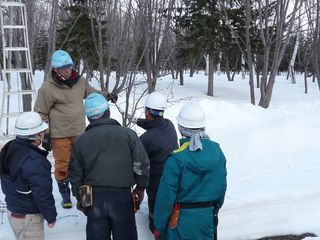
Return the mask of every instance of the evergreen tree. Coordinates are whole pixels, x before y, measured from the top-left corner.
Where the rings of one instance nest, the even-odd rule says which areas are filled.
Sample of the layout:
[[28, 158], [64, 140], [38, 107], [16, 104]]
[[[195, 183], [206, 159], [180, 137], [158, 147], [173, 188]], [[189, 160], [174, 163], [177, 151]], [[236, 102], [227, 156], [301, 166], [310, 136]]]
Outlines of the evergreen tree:
[[[99, 64], [98, 55], [95, 50], [95, 46], [93, 40], [92, 34], [91, 21], [87, 5], [87, 1], [83, 0], [81, 1], [75, 0], [73, 4], [64, 7], [64, 11], [65, 15], [60, 23], [59, 22], [57, 33], [57, 49], [63, 49], [69, 52], [73, 59], [75, 63], [76, 67], [80, 68], [79, 67], [81, 61], [82, 61], [84, 69], [87, 73], [87, 74], [91, 75], [93, 70], [97, 70]], [[103, 41], [107, 43], [107, 37], [105, 33], [103, 36]], [[97, 25], [94, 19], [93, 22], [94, 32], [97, 26]]]

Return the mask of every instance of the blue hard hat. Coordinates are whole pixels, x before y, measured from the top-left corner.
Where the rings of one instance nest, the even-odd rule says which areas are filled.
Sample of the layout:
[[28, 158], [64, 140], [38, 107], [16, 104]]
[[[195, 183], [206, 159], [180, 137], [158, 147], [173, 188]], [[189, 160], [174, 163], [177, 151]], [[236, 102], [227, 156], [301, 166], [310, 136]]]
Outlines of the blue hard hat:
[[51, 59], [51, 64], [52, 68], [58, 69], [61, 68], [66, 68], [71, 67], [73, 66], [73, 62], [71, 57], [70, 56], [66, 51], [62, 50], [58, 50], [54, 52]]
[[104, 112], [108, 109], [109, 109], [109, 105], [108, 102], [104, 96], [98, 93], [92, 93], [86, 97], [85, 102], [85, 113], [88, 118], [93, 119], [97, 119], [101, 117]]

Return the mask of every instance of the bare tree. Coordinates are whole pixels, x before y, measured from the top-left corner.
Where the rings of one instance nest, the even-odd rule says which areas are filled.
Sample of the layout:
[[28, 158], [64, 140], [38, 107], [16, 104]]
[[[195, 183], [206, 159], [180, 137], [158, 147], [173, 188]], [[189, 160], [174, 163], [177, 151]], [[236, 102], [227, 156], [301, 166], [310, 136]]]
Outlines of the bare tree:
[[[253, 56], [251, 44], [251, 36], [252, 22], [251, 9], [252, 5], [254, 7], [251, 0], [245, 0], [244, 5], [245, 3], [245, 11], [246, 11], [245, 15], [246, 17], [245, 22], [246, 26], [245, 39], [242, 39], [233, 28], [233, 27], [230, 22], [226, 9], [226, 4], [224, 0], [220, 0], [219, 3], [223, 12], [224, 16], [226, 19], [226, 23], [231, 32], [232, 36], [240, 50], [242, 55], [241, 55], [247, 64], [248, 65], [249, 73], [250, 98], [252, 104], [255, 104], [254, 82], [254, 77]], [[257, 83], [258, 81], [258, 76], [257, 78]]]
[[251, 11], [251, 2], [250, 0], [246, 0], [246, 36], [246, 44], [247, 54], [245, 59], [247, 59], [247, 62], [249, 70], [249, 77], [250, 93], [251, 103], [255, 105], [255, 101], [254, 84], [254, 78], [253, 59], [252, 50], [251, 46], [250, 35], [250, 29], [252, 24]]
[[315, 23], [313, 35], [313, 49], [315, 50], [313, 54], [313, 64], [315, 75], [317, 79], [319, 90], [320, 88], [320, 55], [319, 51], [315, 51], [319, 49], [320, 49], [320, 2], [318, 1], [316, 1], [315, 8]]
[[[282, 59], [289, 41], [296, 13], [298, 6], [299, 0], [294, 0], [293, 3], [294, 4], [291, 12], [288, 12], [290, 0], [279, 0], [275, 2], [275, 11], [273, 15], [270, 13], [271, 3], [267, 0], [266, 1], [258, 0], [259, 12], [259, 17], [260, 37], [263, 44], [264, 52], [263, 66], [260, 90], [261, 95], [259, 105], [264, 108], [268, 108], [270, 104], [276, 76]], [[272, 60], [270, 57], [271, 47], [273, 50]], [[268, 66], [270, 62], [272, 66]]]
[[161, 64], [166, 58], [162, 50], [165, 45], [167, 41], [170, 41], [170, 26], [172, 17], [169, 15], [166, 16], [163, 14], [165, 9], [169, 9], [168, 13], [171, 13], [170, 9], [172, 9], [174, 2], [174, 0], [167, 1], [163, 0], [137, 0], [137, 4], [139, 9], [139, 14], [142, 20], [142, 35], [144, 51], [144, 68], [146, 72], [148, 85], [148, 92], [150, 93], [155, 90], [156, 83], [160, 70]]
[[99, 77], [101, 90], [105, 90], [104, 77], [104, 61], [103, 57], [104, 55], [104, 51], [103, 44], [104, 46], [103, 37], [103, 27], [104, 29], [103, 22], [106, 17], [104, 14], [106, 7], [107, 3], [109, 3], [109, 1], [99, 0], [89, 0], [89, 8], [91, 20], [91, 26], [92, 36], [95, 48], [95, 50], [98, 56], [99, 62]]
[[313, 56], [317, 52], [313, 50], [314, 44], [314, 36], [315, 30], [314, 17], [315, 19], [314, 13], [317, 11], [314, 11], [315, 4], [314, 1], [305, 1], [305, 6], [304, 6], [306, 14], [307, 20], [303, 22], [306, 22], [306, 29], [304, 32], [305, 38], [302, 44], [302, 48], [298, 53], [298, 61], [300, 65], [303, 68], [304, 74], [305, 92], [307, 95], [308, 91], [308, 83], [307, 79], [311, 74], [310, 75], [311, 72], [314, 77], [315, 73], [315, 71], [311, 71], [311, 61], [314, 59]]

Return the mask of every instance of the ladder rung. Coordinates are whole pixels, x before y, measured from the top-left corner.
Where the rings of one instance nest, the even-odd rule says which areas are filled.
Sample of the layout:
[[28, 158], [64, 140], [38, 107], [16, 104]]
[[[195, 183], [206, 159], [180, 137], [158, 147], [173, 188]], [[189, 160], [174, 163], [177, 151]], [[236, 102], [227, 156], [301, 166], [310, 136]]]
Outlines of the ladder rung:
[[26, 26], [22, 25], [3, 25], [3, 28], [6, 29], [26, 29]]
[[20, 2], [9, 2], [11, 1], [7, 2], [1, 1], [0, 4], [2, 6], [11, 6], [16, 7], [14, 6], [18, 7], [22, 7], [26, 5], [25, 4]]
[[26, 51], [29, 49], [26, 47], [5, 47], [4, 50], [7, 51]]
[[0, 140], [5, 141], [6, 141], [6, 142], [11, 140], [15, 138], [16, 135], [14, 134], [6, 135], [3, 133], [5, 135], [0, 135]]
[[35, 91], [33, 90], [21, 90], [17, 91], [7, 91], [6, 90], [5, 95], [14, 95], [12, 94], [17, 95], [22, 95], [31, 94], [35, 94]]
[[31, 72], [31, 70], [26, 68], [19, 68], [15, 69], [3, 69], [3, 72], [6, 73], [27, 73]]
[[12, 117], [17, 117], [23, 112], [12, 112], [10, 113], [3, 113], [2, 116], [7, 118]]

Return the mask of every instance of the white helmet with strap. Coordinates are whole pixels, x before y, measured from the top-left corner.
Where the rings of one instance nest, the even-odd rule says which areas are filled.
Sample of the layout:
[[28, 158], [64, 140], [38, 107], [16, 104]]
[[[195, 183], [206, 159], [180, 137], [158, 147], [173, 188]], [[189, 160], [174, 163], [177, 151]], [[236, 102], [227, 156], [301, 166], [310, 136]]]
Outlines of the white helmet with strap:
[[18, 136], [22, 136], [26, 137], [31, 136], [44, 131], [48, 129], [48, 125], [44, 122], [42, 120], [39, 114], [40, 113], [32, 112], [24, 112], [20, 114], [16, 120], [15, 125], [15, 132]]
[[185, 128], [196, 129], [205, 127], [205, 115], [203, 111], [199, 105], [193, 102], [189, 102], [182, 107], [177, 117], [177, 121], [179, 125]]

